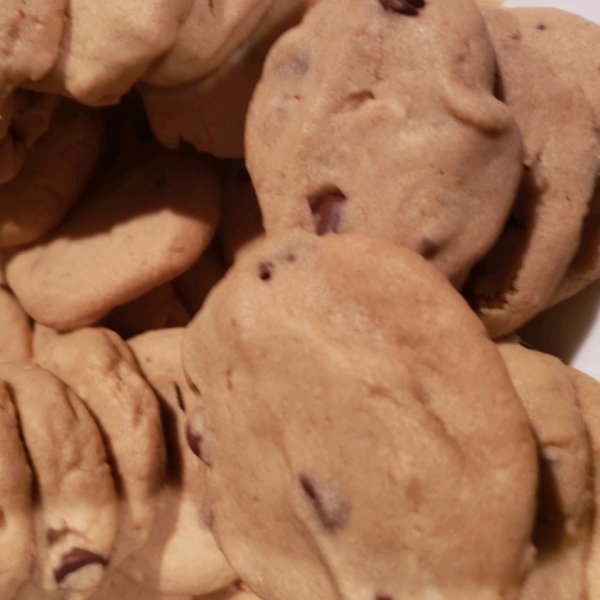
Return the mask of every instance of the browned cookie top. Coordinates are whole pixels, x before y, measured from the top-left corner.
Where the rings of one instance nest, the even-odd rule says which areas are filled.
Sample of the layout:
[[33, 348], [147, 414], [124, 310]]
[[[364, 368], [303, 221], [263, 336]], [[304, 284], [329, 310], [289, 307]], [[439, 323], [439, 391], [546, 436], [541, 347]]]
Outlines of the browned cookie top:
[[515, 598], [529, 561], [536, 482], [536, 459], [530, 426], [500, 357], [475, 315], [442, 275], [424, 259], [407, 249], [354, 234], [320, 237], [296, 230], [270, 237], [242, 257], [217, 286], [184, 335], [183, 365], [196, 393], [186, 410], [201, 458], [209, 465], [208, 484], [216, 539], [236, 572], [264, 600], [279, 598], [314, 599], [353, 598], [359, 589], [363, 598], [442, 597], [450, 599], [472, 597]]
[[473, 0], [381, 1], [323, 0], [307, 14], [301, 25], [280, 37], [270, 53], [250, 108], [246, 130], [247, 164], [257, 191], [267, 233], [296, 226], [322, 234], [330, 231], [365, 233], [403, 245], [425, 255], [458, 286], [473, 265], [489, 248], [502, 228], [520, 178], [521, 137], [508, 108], [494, 96], [495, 57], [479, 9]]

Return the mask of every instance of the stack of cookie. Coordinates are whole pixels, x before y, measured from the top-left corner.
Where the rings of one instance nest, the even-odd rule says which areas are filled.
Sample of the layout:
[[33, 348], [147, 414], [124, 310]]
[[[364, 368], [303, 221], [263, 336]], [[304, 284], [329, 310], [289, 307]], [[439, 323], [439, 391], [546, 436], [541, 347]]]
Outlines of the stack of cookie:
[[545, 308], [576, 293], [600, 275], [597, 177], [600, 171], [600, 90], [598, 78], [600, 27], [576, 16], [550, 9], [505, 9], [471, 0], [155, 0], [149, 3], [40, 0], [23, 7], [16, 1], [0, 11], [0, 43], [7, 60], [0, 65], [0, 454], [0, 600], [253, 600], [430, 600], [600, 600], [600, 383], [520, 343], [517, 330]]

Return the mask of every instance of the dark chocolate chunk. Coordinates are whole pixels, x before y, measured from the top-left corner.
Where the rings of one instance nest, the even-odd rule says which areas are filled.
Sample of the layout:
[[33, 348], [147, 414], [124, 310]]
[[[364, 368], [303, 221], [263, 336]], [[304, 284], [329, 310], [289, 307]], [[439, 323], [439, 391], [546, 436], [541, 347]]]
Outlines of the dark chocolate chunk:
[[192, 431], [189, 421], [186, 425], [186, 438], [188, 445], [193, 453], [204, 462], [208, 465], [208, 463], [203, 456], [201, 448], [203, 440], [202, 436]]
[[311, 208], [314, 218], [316, 233], [321, 236], [330, 233], [338, 233], [342, 210], [342, 205], [348, 199], [338, 190], [324, 193], [316, 197], [311, 203]]
[[409, 16], [416, 16], [420, 13], [417, 11], [425, 6], [424, 0], [379, 0], [380, 3], [385, 10]]
[[345, 527], [349, 520], [351, 509], [350, 503], [340, 498], [335, 494], [330, 491], [320, 491], [312, 478], [305, 474], [299, 474], [299, 481], [304, 492], [309, 499], [314, 508], [318, 518], [327, 531], [334, 532]]
[[267, 262], [259, 264], [258, 268], [259, 278], [263, 281], [267, 281], [271, 280], [273, 268], [274, 266], [272, 262]]
[[57, 584], [59, 584], [70, 574], [86, 566], [94, 564], [99, 564], [105, 567], [108, 565], [108, 560], [104, 557], [85, 549], [79, 548], [72, 548], [69, 552], [62, 556], [60, 566], [54, 570], [54, 577]]

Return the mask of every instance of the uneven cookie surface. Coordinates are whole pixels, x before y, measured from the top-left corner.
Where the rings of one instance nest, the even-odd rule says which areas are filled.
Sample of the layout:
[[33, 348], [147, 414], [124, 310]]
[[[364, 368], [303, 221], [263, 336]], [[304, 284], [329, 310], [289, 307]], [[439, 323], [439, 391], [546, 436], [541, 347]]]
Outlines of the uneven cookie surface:
[[247, 164], [259, 198], [267, 233], [297, 226], [320, 233], [329, 231], [365, 233], [406, 246], [430, 258], [458, 287], [472, 266], [489, 248], [502, 228], [520, 179], [521, 135], [507, 107], [493, 96], [495, 60], [486, 29], [477, 5], [469, 0], [406, 2], [323, 0], [308, 13], [300, 26], [281, 36], [270, 53], [250, 107], [246, 130]]
[[297, 230], [269, 238], [242, 258], [215, 288], [185, 333], [183, 351], [184, 368], [197, 392], [187, 410], [192, 434], [198, 439], [198, 453], [208, 465], [209, 497], [216, 539], [232, 566], [261, 598], [351, 598], [358, 588], [366, 598], [399, 598], [406, 594], [439, 594], [451, 599], [488, 594], [490, 598], [515, 598], [529, 563], [537, 464], [532, 435], [523, 409], [498, 354], [475, 316], [438, 270], [407, 249], [354, 235], [319, 237]]

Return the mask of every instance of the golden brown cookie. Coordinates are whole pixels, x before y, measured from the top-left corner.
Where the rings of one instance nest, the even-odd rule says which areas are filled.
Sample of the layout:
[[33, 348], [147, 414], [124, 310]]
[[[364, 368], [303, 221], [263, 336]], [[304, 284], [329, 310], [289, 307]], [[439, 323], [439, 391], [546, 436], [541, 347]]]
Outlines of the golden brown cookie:
[[117, 332], [124, 340], [151, 330], [157, 330], [172, 327], [185, 327], [190, 320], [190, 315], [184, 305], [175, 294], [173, 282], [168, 282], [148, 292], [139, 298], [128, 303], [114, 308], [102, 321], [102, 326]]
[[17, 415], [8, 390], [4, 382], [0, 382], [0, 519], [2, 525], [0, 529], [0, 600], [10, 600], [18, 586], [29, 577], [34, 548], [32, 493], [32, 483], [31, 472], [20, 436]]
[[145, 587], [168, 594], [205, 594], [221, 588], [238, 579], [217, 546], [209, 527], [203, 518], [209, 513], [204, 501], [206, 491], [206, 467], [190, 449], [186, 427], [185, 405], [191, 401], [191, 393], [181, 366], [181, 344], [184, 330], [180, 327], [142, 334], [129, 341], [142, 373], [153, 388], [160, 402], [168, 457], [166, 486], [160, 492], [156, 519], [146, 544], [130, 556], [118, 569]]
[[0, 363], [24, 360], [29, 360], [32, 355], [32, 328], [28, 317], [14, 296], [6, 289], [0, 286]]
[[568, 368], [558, 358], [526, 348], [516, 342], [502, 342], [498, 347], [505, 361], [512, 380], [528, 414], [537, 441], [540, 465], [540, 480], [538, 496], [538, 516], [533, 541], [537, 549], [536, 563], [525, 584], [520, 600], [579, 600], [586, 597], [586, 562], [589, 550], [592, 519], [594, 511], [591, 451], [586, 426], [580, 410], [578, 389], [573, 384]]
[[231, 266], [239, 255], [248, 250], [258, 243], [264, 236], [264, 229], [262, 223], [262, 216], [254, 188], [249, 175], [242, 162], [237, 162], [232, 165], [224, 187], [222, 214], [219, 226], [219, 230], [226, 259]]
[[213, 249], [209, 247], [198, 260], [188, 270], [178, 277], [172, 282], [176, 295], [181, 301], [187, 309], [189, 315], [193, 317], [200, 309], [207, 295], [217, 282], [225, 275], [226, 267]]
[[[511, 13], [519, 20], [525, 41], [542, 53], [552, 66], [555, 73], [569, 84], [581, 87], [592, 108], [597, 131], [600, 131], [600, 83], [597, 70], [600, 63], [600, 27], [596, 24], [570, 12], [548, 8], [520, 8], [511, 9]], [[579, 249], [562, 281], [556, 290], [548, 305], [554, 304], [573, 295], [600, 276], [600, 193], [597, 189], [590, 206], [590, 210], [586, 218]]]
[[493, 338], [512, 333], [545, 307], [556, 290], [579, 246], [583, 224], [600, 166], [600, 147], [594, 128], [593, 114], [580, 86], [565, 82], [556, 75], [548, 61], [524, 41], [516, 18], [507, 11], [486, 7], [483, 13], [496, 51], [503, 99], [514, 114], [523, 136], [524, 150], [524, 172], [520, 190], [505, 229], [490, 252], [474, 269], [465, 290], [466, 295], [482, 319]]
[[[0, 187], [0, 246], [14, 246], [31, 242], [40, 238], [59, 223], [69, 208], [79, 199], [84, 188], [100, 155], [102, 127], [99, 115], [65, 100], [54, 114], [49, 131], [38, 140], [28, 152], [23, 167], [15, 178]], [[26, 126], [31, 129], [41, 126], [32, 119]]]
[[10, 285], [28, 313], [37, 321], [58, 330], [65, 331], [97, 322], [115, 307], [131, 301], [172, 279], [186, 270], [196, 261], [210, 241], [215, 231], [219, 213], [220, 193], [215, 177], [199, 157], [161, 150], [140, 157], [126, 155], [101, 185], [96, 186], [52, 235], [37, 244], [18, 251], [7, 261], [6, 274]]
[[198, 452], [208, 467], [209, 497], [216, 540], [234, 569], [261, 598], [329, 599], [359, 596], [365, 598], [515, 598], [533, 557], [529, 539], [534, 517], [537, 463], [534, 442], [527, 417], [498, 352], [475, 315], [439, 271], [410, 250], [374, 239], [351, 234], [319, 237], [298, 229], [270, 237], [243, 257], [216, 287], [184, 334], [182, 363], [196, 394], [186, 410]]
[[37, 362], [54, 373], [78, 394], [94, 417], [102, 432], [107, 447], [109, 460], [117, 485], [119, 496], [119, 526], [111, 565], [116, 566], [127, 556], [145, 543], [154, 521], [158, 491], [162, 485], [164, 477], [165, 451], [158, 402], [152, 390], [143, 379], [126, 344], [113, 332], [102, 329], [85, 328], [60, 337], [46, 345], [36, 357]]
[[[265, 56], [273, 43], [282, 32], [299, 22], [302, 15], [316, 0], [242, 0], [215, 0], [213, 10], [204, 2], [195, 2], [194, 9], [180, 30], [180, 39], [171, 51], [144, 78], [153, 85], [144, 84], [140, 86], [149, 118], [156, 136], [166, 146], [174, 148], [182, 141], [191, 142], [197, 149], [222, 157], [244, 157], [244, 132], [246, 112], [254, 89], [260, 77]], [[197, 35], [198, 22], [205, 24], [202, 36]]]
[[429, 259], [459, 287], [475, 262], [487, 252], [501, 230], [517, 190], [521, 169], [521, 134], [507, 106], [494, 97], [495, 56], [481, 14], [474, 0], [430, 0], [426, 3], [384, 0], [324, 0], [309, 11], [301, 25], [280, 37], [270, 53], [250, 106], [246, 129], [247, 165], [257, 192], [267, 234], [296, 226], [317, 233], [364, 233], [408, 247]]
[[593, 467], [593, 489], [595, 512], [591, 541], [587, 562], [587, 594], [589, 599], [597, 598], [600, 593], [600, 515], [599, 511], [600, 503], [600, 383], [591, 377], [571, 367], [570, 372], [573, 383], [577, 390], [579, 403], [587, 428], [592, 449]]
[[99, 584], [110, 559], [117, 530], [117, 495], [101, 435], [93, 419], [79, 398], [52, 374], [31, 363], [0, 364], [0, 380], [4, 381], [18, 412], [20, 428], [33, 471], [35, 487], [35, 566], [32, 579], [42, 588], [49, 591], [59, 590], [87, 593]]

